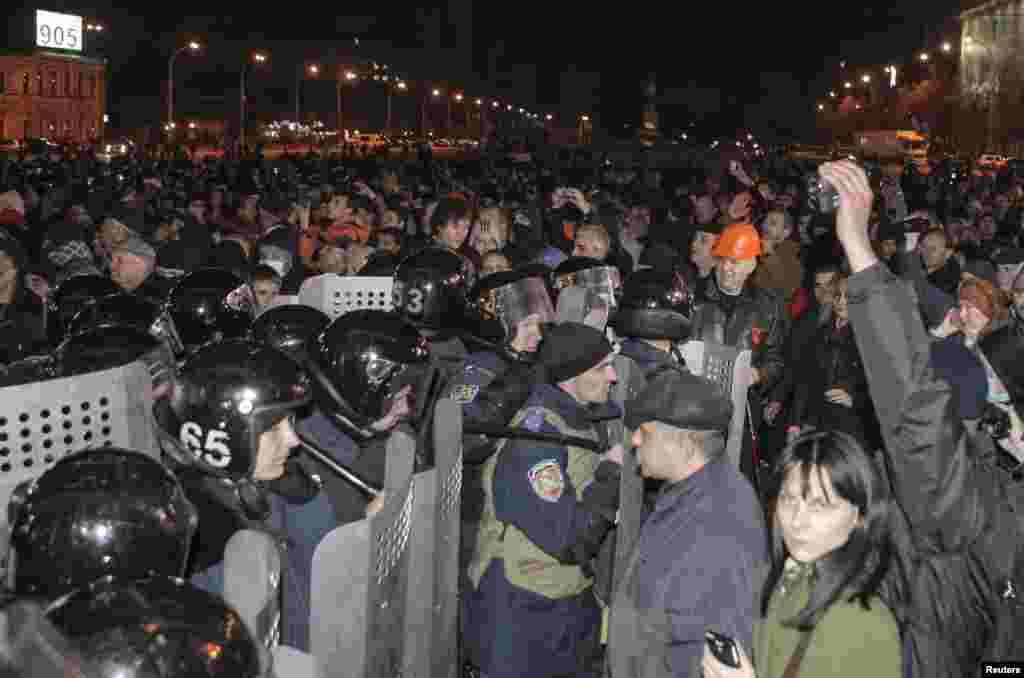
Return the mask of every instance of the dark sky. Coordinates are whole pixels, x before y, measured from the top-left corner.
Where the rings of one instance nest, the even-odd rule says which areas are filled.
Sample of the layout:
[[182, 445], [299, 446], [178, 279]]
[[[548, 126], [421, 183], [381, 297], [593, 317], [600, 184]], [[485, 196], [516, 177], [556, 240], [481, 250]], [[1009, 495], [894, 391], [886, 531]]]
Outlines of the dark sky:
[[[956, 15], [960, 3], [950, 0], [861, 0], [849, 3], [796, 0], [773, 2], [696, 3], [478, 2], [459, 0], [419, 4], [420, 11], [407, 2], [360, 4], [361, 17], [336, 14], [350, 3], [165, 2], [127, 3], [104, 0], [49, 0], [49, 5], [23, 4], [26, 15], [36, 7], [79, 14], [102, 21], [110, 32], [94, 45], [110, 61], [110, 112], [132, 116], [118, 107], [140, 110], [134, 102], [158, 96], [171, 49], [192, 34], [211, 46], [203, 57], [177, 60], [177, 99], [188, 101], [183, 89], [202, 90], [207, 100], [237, 89], [239, 66], [247, 45], [271, 46], [273, 66], [265, 76], [266, 96], [285, 108], [298, 62], [323, 51], [317, 40], [348, 46], [347, 35], [362, 35], [365, 54], [389, 52], [389, 42], [403, 49], [379, 57], [396, 62], [413, 76], [452, 80], [472, 91], [475, 78], [499, 83], [481, 95], [497, 95], [536, 111], [573, 109], [577, 97], [607, 125], [618, 127], [637, 121], [646, 74], [657, 73], [663, 125], [676, 128], [692, 119], [710, 134], [765, 124], [791, 130], [809, 125], [807, 114], [841, 57], [856, 63], [877, 63], [910, 55], [942, 34], [943, 20]], [[601, 76], [581, 78], [583, 92], [571, 94], [560, 75], [568, 65]], [[332, 95], [321, 82], [310, 89], [309, 100]], [[10, 45], [17, 38], [18, 23], [10, 22]], [[594, 102], [585, 101], [589, 88], [594, 90]], [[431, 50], [438, 43], [447, 50]]]

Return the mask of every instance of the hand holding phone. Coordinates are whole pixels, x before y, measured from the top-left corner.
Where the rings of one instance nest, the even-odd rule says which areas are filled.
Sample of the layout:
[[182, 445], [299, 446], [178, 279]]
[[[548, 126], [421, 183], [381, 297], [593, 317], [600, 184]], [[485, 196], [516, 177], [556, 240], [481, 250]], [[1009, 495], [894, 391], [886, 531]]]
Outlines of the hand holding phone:
[[706, 644], [711, 654], [721, 663], [731, 668], [739, 668], [741, 660], [739, 651], [734, 640], [722, 634], [707, 630], [705, 633], [705, 638]]

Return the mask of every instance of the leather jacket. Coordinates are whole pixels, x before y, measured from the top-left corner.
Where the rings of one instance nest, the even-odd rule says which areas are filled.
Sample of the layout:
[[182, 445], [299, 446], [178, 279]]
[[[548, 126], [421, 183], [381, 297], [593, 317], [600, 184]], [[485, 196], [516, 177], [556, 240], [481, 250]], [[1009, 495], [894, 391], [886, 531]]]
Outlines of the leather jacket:
[[697, 298], [692, 320], [692, 339], [715, 343], [736, 348], [752, 350], [752, 365], [762, 371], [763, 377], [760, 386], [763, 392], [769, 392], [782, 376], [784, 365], [784, 344], [788, 331], [787, 320], [781, 299], [774, 291], [755, 288], [746, 283], [738, 296], [724, 294], [718, 287], [716, 278], [710, 277]]

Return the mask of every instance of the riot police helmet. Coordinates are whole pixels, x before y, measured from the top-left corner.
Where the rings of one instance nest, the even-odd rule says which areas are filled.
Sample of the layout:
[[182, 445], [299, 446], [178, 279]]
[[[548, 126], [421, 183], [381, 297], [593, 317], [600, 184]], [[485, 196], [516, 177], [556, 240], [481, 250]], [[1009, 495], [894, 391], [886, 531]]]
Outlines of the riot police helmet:
[[463, 319], [470, 276], [469, 263], [458, 254], [446, 248], [429, 247], [404, 259], [396, 268], [393, 279], [392, 299], [394, 310], [405, 320], [417, 328], [433, 336], [442, 336], [455, 332], [460, 328]]
[[654, 340], [663, 339], [682, 341], [689, 339], [691, 332], [692, 306], [692, 296], [681, 274], [644, 269], [632, 273], [625, 282], [620, 303], [610, 323], [619, 336]]
[[250, 327], [254, 313], [254, 297], [250, 285], [234, 274], [224, 269], [208, 268], [194, 271], [183, 276], [172, 289], [166, 302], [166, 311], [172, 323], [175, 332], [186, 352], [190, 352], [211, 341], [244, 337]]

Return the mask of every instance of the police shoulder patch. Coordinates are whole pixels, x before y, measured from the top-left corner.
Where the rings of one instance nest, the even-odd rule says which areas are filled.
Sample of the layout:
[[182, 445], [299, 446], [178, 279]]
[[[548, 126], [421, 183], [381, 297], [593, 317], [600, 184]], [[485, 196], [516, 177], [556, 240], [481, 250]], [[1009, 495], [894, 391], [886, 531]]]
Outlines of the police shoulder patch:
[[554, 503], [560, 499], [565, 489], [565, 482], [561, 467], [556, 459], [546, 459], [533, 465], [528, 472], [528, 479], [535, 494], [542, 500]]
[[479, 391], [479, 386], [474, 384], [461, 384], [453, 388], [451, 395], [451, 399], [460, 404], [467, 404], [473, 402]]

